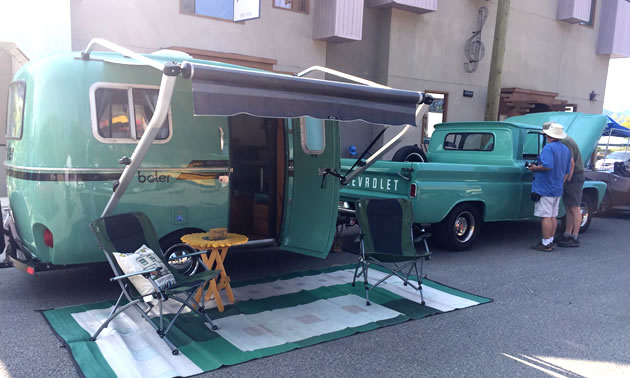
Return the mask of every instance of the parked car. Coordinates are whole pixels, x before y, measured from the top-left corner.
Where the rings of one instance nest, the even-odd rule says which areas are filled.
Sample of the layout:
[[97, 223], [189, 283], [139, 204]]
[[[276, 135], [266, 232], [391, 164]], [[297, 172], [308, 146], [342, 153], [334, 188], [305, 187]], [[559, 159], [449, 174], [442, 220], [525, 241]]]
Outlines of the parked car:
[[603, 159], [596, 161], [595, 165], [595, 169], [599, 171], [608, 171], [613, 170], [614, 164], [616, 162], [623, 162], [626, 168], [630, 168], [630, 151], [616, 151], [611, 153], [610, 153]]
[[585, 178], [589, 180], [606, 182], [607, 186], [605, 195], [603, 199], [599, 210], [601, 214], [605, 214], [616, 208], [624, 206], [630, 206], [630, 172], [627, 165], [620, 161], [613, 163], [612, 169], [604, 171], [590, 170], [585, 170]]

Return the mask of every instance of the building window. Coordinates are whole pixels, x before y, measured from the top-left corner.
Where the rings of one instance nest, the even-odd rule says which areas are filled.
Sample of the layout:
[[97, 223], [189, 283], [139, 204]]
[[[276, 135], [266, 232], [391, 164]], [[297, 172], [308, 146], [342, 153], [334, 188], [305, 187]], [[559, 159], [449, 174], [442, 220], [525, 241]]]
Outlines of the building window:
[[444, 143], [444, 150], [481, 151], [492, 151], [494, 147], [494, 135], [489, 133], [450, 133], [445, 136]]
[[[91, 93], [91, 106], [94, 136], [100, 141], [108, 143], [136, 143], [143, 135], [153, 115], [157, 102], [159, 89], [151, 87], [132, 87], [122, 84], [102, 84], [92, 88]], [[168, 115], [156, 137], [156, 143], [163, 143], [170, 139], [171, 131]]]
[[200, 16], [233, 22], [234, 17], [234, 0], [180, 0], [180, 13]]
[[592, 27], [594, 26], [594, 22], [596, 10], [596, 6], [597, 0], [592, 0], [591, 3], [591, 8], [590, 13], [589, 20], [584, 22], [580, 22], [580, 25], [583, 25], [587, 26]]
[[309, 0], [273, 0], [273, 7], [283, 9], [285, 9], [301, 13], [308, 14], [309, 12]]
[[423, 121], [423, 132], [425, 137], [431, 137], [436, 125], [447, 121], [448, 99], [448, 93], [446, 92], [426, 90], [425, 94], [433, 96], [434, 101], [429, 107], [428, 111], [425, 115]]
[[10, 84], [9, 88], [8, 99], [6, 130], [5, 136], [9, 139], [21, 139], [24, 119], [24, 106], [26, 85], [24, 81], [17, 81]]

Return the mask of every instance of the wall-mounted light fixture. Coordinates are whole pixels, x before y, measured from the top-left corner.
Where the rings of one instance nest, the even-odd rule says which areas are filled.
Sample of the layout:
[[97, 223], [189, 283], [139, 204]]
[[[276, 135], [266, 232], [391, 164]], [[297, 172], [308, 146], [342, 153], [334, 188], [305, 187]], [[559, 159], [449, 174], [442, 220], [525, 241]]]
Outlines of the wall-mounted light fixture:
[[[589, 100], [592, 101], [596, 101], [598, 95], [599, 96], [599, 94], [597, 94], [593, 89], [589, 95]], [[630, 1], [630, 0], [627, 0], [629, 1]]]

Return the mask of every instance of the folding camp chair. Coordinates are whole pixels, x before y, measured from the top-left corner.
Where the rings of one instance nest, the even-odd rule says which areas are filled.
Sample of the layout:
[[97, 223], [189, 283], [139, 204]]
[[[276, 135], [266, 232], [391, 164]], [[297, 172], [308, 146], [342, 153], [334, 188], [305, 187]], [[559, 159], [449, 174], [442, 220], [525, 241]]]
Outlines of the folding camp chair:
[[[354, 286], [357, 278], [363, 275], [366, 299], [366, 304], [370, 306], [369, 291], [377, 287], [391, 277], [396, 276], [402, 280], [404, 284], [410, 286], [420, 293], [421, 304], [425, 304], [422, 291], [422, 272], [424, 260], [429, 259], [431, 254], [426, 239], [430, 235], [425, 233], [415, 237], [415, 241], [424, 241], [425, 252], [421, 253], [417, 252], [414, 245], [412, 208], [410, 201], [401, 199], [368, 199], [359, 201], [356, 211], [357, 218], [360, 228], [360, 243], [361, 249], [352, 284]], [[386, 269], [389, 273], [371, 286], [368, 283], [368, 269], [371, 263]], [[414, 272], [417, 278], [415, 283], [410, 280], [412, 271]], [[420, 261], [420, 271], [416, 265]]]
[[[186, 306], [211, 325], [212, 330], [218, 329], [204, 310], [203, 295], [201, 305], [193, 299], [194, 293], [208, 281], [217, 277], [220, 272], [215, 270], [206, 270], [191, 276], [182, 275], [172, 268], [162, 252], [155, 229], [146, 215], [138, 212], [105, 216], [90, 223], [90, 228], [95, 235], [115, 275], [111, 280], [118, 282], [122, 291], [115, 305], [105, 321], [91, 338], [94, 342], [102, 330], [118, 315], [130, 307], [137, 309], [145, 320], [147, 320], [172, 351], [173, 355], [177, 355], [179, 351], [166, 336], [180, 314]], [[124, 274], [113, 253], [132, 253], [144, 244], [156, 253], [164, 264], [175, 277], [176, 284], [166, 289], [160, 289], [149, 274], [162, 268], [152, 269], [128, 274]], [[141, 275], [148, 279], [154, 288], [154, 292], [150, 295], [150, 299], [158, 301], [159, 311], [159, 326], [154, 323], [148, 315], [154, 306], [152, 301], [145, 302], [144, 297], [134, 287], [129, 278], [137, 275]], [[182, 303], [180, 307], [166, 327], [164, 327], [163, 303], [169, 299]], [[201, 251], [196, 253], [188, 254], [184, 257], [192, 257], [208, 251]], [[123, 298], [127, 299], [128, 303], [122, 304]], [[185, 256], [179, 256], [171, 260], [180, 259]], [[177, 296], [183, 294], [184, 299]], [[140, 305], [146, 306], [144, 310]]]

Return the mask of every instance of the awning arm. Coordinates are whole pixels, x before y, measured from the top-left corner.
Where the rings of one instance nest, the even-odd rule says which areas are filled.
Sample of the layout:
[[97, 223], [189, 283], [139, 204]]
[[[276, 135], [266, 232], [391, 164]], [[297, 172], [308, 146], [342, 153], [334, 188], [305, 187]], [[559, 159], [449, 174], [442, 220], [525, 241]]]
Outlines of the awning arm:
[[312, 66], [300, 72], [295, 74], [295, 76], [302, 77], [309, 73], [314, 71], [318, 71], [333, 75], [339, 77], [362, 84], [373, 87], [376, 87], [392, 89], [393, 88], [383, 85], [379, 84], [375, 82], [365, 79], [349, 74], [339, 71], [325, 67], [319, 66]]
[[161, 71], [163, 71], [165, 67], [165, 64], [149, 58], [118, 45], [103, 39], [97, 38], [93, 38], [89, 43], [87, 47], [81, 53], [82, 59], [86, 60], [90, 60], [90, 54], [95, 46], [99, 45], [112, 51], [117, 52], [124, 56], [132, 58], [147, 65], [155, 68]]
[[354, 171], [350, 172], [345, 176], [341, 180], [342, 185], [346, 185], [366, 170], [378, 160], [387, 152], [398, 144], [405, 133], [410, 130], [414, 126], [406, 125], [397, 135], [390, 140], [382, 147], [369, 158], [365, 162], [364, 164]]
[[171, 101], [177, 77], [181, 71], [180, 66], [174, 63], [165, 65], [163, 72], [160, 88], [155, 111], [144, 133], [134, 151], [130, 159], [124, 159], [121, 163], [127, 164], [120, 178], [114, 187], [114, 192], [110, 198], [101, 216], [106, 216], [111, 214], [126, 190], [129, 184], [138, 170], [146, 154], [151, 146], [167, 116]]

